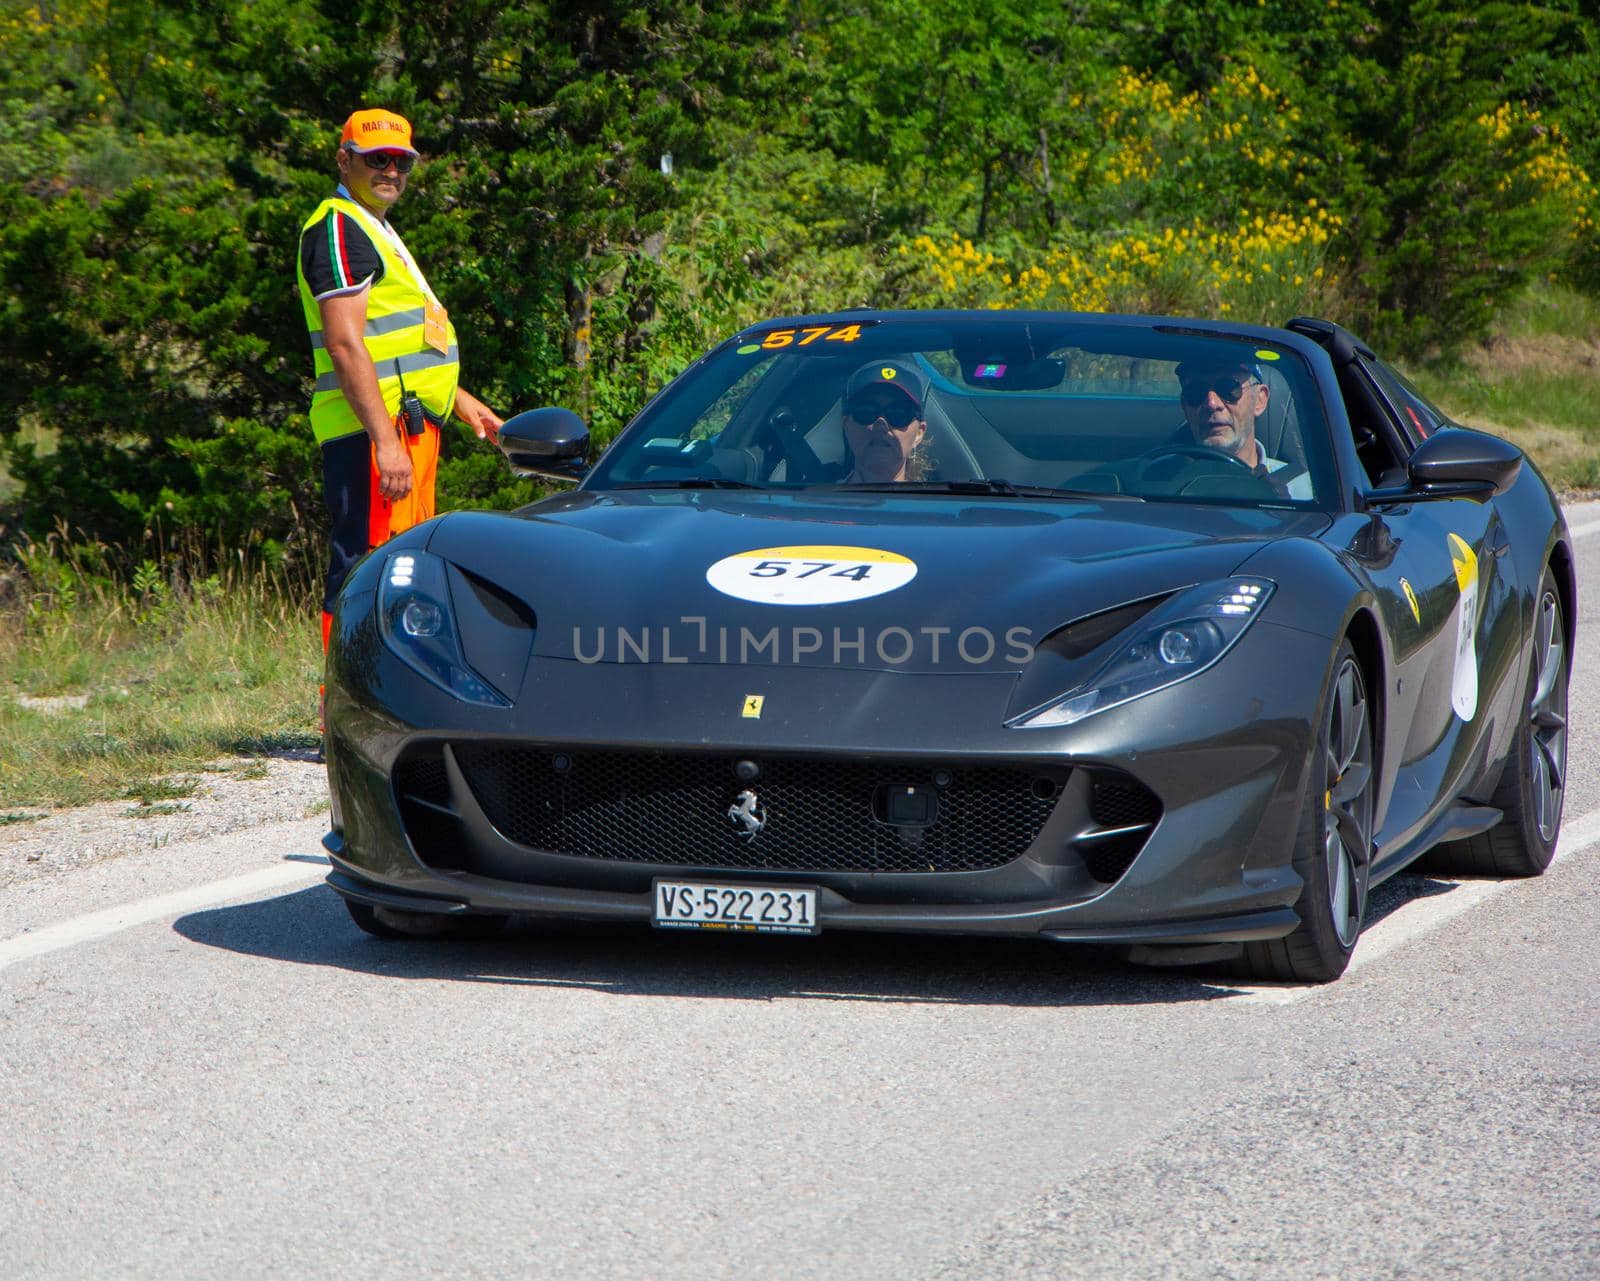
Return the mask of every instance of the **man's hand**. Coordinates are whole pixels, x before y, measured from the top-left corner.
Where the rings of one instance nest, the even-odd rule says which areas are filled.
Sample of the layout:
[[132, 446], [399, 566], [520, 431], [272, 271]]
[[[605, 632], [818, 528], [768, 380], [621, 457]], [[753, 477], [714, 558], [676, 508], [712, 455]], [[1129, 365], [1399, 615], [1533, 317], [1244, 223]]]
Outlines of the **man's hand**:
[[392, 428], [383, 440], [374, 444], [375, 463], [379, 474], [379, 490], [382, 496], [392, 502], [400, 500], [409, 494], [413, 486], [413, 467], [408, 451]]
[[498, 431], [504, 420], [465, 389], [458, 388], [453, 413], [469, 426], [480, 439], [486, 439], [492, 444], [498, 444]]

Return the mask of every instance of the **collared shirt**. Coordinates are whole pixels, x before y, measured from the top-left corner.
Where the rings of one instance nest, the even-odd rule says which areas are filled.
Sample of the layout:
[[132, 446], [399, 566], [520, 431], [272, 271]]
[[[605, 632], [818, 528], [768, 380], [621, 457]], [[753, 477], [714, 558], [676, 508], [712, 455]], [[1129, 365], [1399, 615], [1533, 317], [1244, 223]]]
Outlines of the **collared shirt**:
[[[381, 280], [384, 272], [383, 261], [366, 228], [357, 218], [334, 208], [320, 222], [304, 231], [300, 247], [302, 270], [313, 297], [317, 300], [357, 293]], [[340, 183], [335, 194], [354, 203], [354, 198], [344, 185]], [[387, 227], [386, 220], [374, 220]]]
[[[1310, 474], [1301, 468], [1298, 474], [1281, 482], [1291, 499], [1309, 500], [1314, 497]], [[1292, 466], [1288, 461], [1271, 458], [1257, 441], [1256, 447], [1258, 456], [1257, 473], [1269, 477]]]
[[[377, 283], [384, 274], [383, 260], [370, 238], [373, 228], [386, 237], [395, 252], [416, 277], [425, 294], [433, 298], [433, 293], [416, 261], [397, 232], [387, 219], [374, 214], [367, 219], [361, 219], [339, 210], [330, 210], [324, 219], [303, 234], [300, 250], [304, 275], [315, 300], [356, 293]], [[343, 183], [336, 187], [336, 196], [360, 206]]]

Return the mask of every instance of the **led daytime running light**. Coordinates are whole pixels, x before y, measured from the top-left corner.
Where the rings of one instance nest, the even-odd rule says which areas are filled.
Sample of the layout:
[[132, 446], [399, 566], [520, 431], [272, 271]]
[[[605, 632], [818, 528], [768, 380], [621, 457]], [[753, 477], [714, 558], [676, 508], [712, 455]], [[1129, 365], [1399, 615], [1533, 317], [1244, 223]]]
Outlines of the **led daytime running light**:
[[462, 701], [488, 707], [509, 708], [511, 701], [472, 670], [465, 656], [455, 622], [446, 563], [441, 558], [427, 553], [394, 553], [388, 557], [378, 591], [377, 612], [380, 632], [388, 648], [422, 677]]
[[1012, 728], [1060, 728], [1186, 680], [1210, 668], [1237, 642], [1271, 596], [1276, 585], [1265, 579], [1229, 579], [1179, 592], [1133, 627], [1124, 642], [1087, 682], [1060, 698], [1008, 722]]

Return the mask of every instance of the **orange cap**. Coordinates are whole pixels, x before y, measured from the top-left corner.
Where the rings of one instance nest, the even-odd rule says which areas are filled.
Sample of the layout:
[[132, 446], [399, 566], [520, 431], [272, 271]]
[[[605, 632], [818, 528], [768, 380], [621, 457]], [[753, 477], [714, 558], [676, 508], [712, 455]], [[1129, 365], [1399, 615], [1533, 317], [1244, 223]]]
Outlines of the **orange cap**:
[[384, 109], [366, 109], [353, 112], [344, 124], [340, 145], [359, 154], [379, 150], [399, 150], [415, 155], [419, 154], [412, 144], [412, 129], [408, 120], [398, 114]]

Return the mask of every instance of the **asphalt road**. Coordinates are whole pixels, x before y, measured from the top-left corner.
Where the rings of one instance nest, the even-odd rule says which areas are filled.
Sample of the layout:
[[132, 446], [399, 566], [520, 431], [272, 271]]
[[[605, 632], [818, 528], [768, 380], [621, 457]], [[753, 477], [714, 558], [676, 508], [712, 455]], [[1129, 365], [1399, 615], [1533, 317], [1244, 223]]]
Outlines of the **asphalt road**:
[[[747, 940], [605, 929], [513, 930], [491, 944], [385, 944], [358, 933], [320, 877], [319, 821], [286, 824], [68, 870], [18, 887], [0, 901], [0, 1277], [569, 1277], [1576, 1278], [1600, 1277], [1600, 882], [1599, 536], [1578, 539], [1583, 599], [1565, 832], [1556, 865], [1538, 881], [1454, 883], [1404, 875], [1381, 889], [1353, 971], [1328, 988], [1249, 987], [1126, 966], [1108, 953], [996, 942], [869, 938]], [[1575, 531], [1600, 530], [1600, 504], [1568, 510]]]

